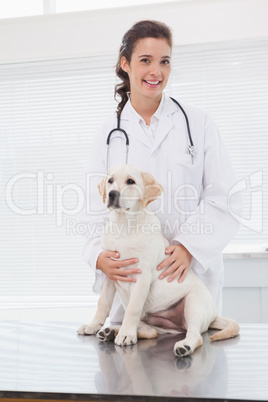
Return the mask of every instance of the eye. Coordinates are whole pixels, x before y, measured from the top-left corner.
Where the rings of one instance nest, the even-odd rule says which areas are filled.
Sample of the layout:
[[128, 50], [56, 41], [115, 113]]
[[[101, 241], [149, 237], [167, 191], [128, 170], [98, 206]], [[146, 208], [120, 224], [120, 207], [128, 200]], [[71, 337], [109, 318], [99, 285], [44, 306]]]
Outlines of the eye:
[[148, 63], [151, 61], [147, 58], [144, 58], [140, 60], [142, 61], [140, 62], [144, 63]]
[[112, 184], [114, 181], [113, 177], [112, 179], [111, 177], [108, 181], [108, 183]]
[[132, 179], [128, 179], [126, 182], [127, 185], [131, 185], [136, 184], [134, 180]]
[[166, 59], [162, 61], [162, 64], [167, 65], [171, 64], [170, 63], [170, 60]]

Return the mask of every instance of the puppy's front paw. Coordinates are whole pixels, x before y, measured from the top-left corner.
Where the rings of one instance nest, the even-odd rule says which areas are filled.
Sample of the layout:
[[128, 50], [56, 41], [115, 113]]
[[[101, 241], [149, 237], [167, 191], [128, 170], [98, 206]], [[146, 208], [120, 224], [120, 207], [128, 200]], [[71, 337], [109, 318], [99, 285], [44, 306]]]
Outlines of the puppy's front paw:
[[100, 340], [105, 341], [114, 341], [116, 336], [118, 333], [119, 328], [117, 327], [108, 327], [98, 332], [97, 336]]
[[115, 339], [115, 344], [119, 346], [126, 346], [133, 345], [137, 343], [137, 334], [136, 332], [132, 333], [124, 333], [120, 331], [119, 332]]
[[100, 330], [101, 326], [100, 324], [94, 325], [89, 324], [87, 325], [82, 325], [77, 331], [79, 335], [94, 335]]
[[177, 342], [174, 347], [174, 352], [176, 356], [181, 357], [185, 357], [191, 355], [193, 351], [190, 346], [183, 343], [183, 341], [179, 341], [181, 342]]

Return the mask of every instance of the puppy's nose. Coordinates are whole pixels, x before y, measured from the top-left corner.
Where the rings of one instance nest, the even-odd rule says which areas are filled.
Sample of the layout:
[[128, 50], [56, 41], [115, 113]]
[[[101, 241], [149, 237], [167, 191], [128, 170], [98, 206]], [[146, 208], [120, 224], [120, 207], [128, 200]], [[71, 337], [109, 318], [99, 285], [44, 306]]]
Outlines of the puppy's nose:
[[113, 207], [117, 208], [121, 207], [119, 205], [120, 192], [116, 190], [111, 190], [113, 191], [110, 191], [108, 195], [109, 198], [108, 207], [114, 206]]

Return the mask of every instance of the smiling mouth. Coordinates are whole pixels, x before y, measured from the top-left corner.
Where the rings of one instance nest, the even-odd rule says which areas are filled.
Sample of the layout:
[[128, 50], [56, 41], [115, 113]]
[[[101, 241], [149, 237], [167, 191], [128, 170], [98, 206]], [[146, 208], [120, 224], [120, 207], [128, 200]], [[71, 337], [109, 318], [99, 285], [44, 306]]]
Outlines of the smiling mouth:
[[160, 81], [154, 81], [144, 80], [145, 83], [151, 86], [156, 86], [160, 84], [162, 82]]

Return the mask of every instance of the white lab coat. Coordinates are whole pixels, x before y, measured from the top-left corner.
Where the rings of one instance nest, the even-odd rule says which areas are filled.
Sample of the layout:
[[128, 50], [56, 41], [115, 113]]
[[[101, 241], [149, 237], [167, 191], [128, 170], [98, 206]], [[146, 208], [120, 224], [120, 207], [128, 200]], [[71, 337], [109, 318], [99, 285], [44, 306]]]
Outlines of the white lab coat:
[[[196, 154], [193, 160], [187, 149], [189, 143], [185, 119], [179, 108], [169, 97], [165, 96], [162, 112], [153, 144], [145, 134], [129, 106], [130, 99], [121, 113], [121, 127], [128, 133], [130, 145], [129, 149], [128, 162], [150, 172], [163, 187], [164, 191], [160, 198], [150, 204], [151, 209], [156, 213], [162, 225], [164, 234], [171, 244], [183, 244], [193, 256], [191, 267], [212, 293], [219, 311], [221, 311], [221, 304], [223, 280], [223, 263], [221, 252], [238, 230], [238, 223], [229, 213], [227, 200], [229, 191], [236, 183], [228, 156], [215, 124], [210, 115], [200, 109], [181, 103], [188, 116]], [[88, 210], [85, 219], [88, 225], [87, 240], [83, 250], [83, 258], [95, 272], [94, 292], [99, 292], [105, 276], [100, 270], [96, 270], [96, 261], [101, 251], [100, 240], [108, 215], [96, 185], [106, 173], [106, 140], [109, 132], [117, 126], [116, 113], [107, 119], [94, 139], [90, 154], [87, 173], [91, 176], [88, 181]], [[109, 151], [109, 167], [125, 164], [126, 148], [125, 138], [121, 132], [115, 132], [111, 140]], [[118, 300], [113, 309], [112, 321], [121, 321], [122, 315]], [[239, 210], [240, 200], [233, 196], [231, 210]]]

